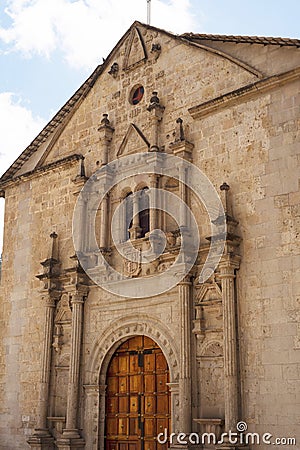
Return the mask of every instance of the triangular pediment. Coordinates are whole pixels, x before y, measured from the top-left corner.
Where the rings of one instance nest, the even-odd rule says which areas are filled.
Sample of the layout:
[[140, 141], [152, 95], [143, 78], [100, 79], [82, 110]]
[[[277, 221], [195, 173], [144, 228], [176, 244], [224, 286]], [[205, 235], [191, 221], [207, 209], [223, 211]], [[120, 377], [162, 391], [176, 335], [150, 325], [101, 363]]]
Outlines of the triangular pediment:
[[117, 156], [121, 156], [125, 154], [129, 154], [149, 151], [150, 146], [149, 142], [141, 131], [135, 124], [131, 123], [129, 126], [127, 131], [117, 152]]
[[141, 33], [137, 27], [133, 27], [129, 36], [128, 39], [126, 48], [123, 63], [123, 69], [126, 70], [130, 69], [134, 67], [138, 64], [146, 60], [147, 56], [144, 42]]
[[220, 288], [218, 284], [214, 281], [211, 283], [205, 283], [198, 288], [197, 290], [196, 299], [197, 303], [221, 299], [222, 297], [222, 293]]

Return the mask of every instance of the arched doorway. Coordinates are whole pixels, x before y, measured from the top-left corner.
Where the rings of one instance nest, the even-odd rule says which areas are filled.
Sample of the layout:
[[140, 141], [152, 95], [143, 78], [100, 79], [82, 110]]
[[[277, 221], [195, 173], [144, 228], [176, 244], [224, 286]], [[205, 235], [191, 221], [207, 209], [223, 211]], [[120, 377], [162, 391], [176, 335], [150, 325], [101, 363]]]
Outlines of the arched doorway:
[[159, 346], [151, 339], [145, 336], [136, 336], [127, 340], [117, 348], [108, 367], [106, 382], [107, 388], [105, 413], [105, 450], [163, 450], [167, 448], [167, 444], [159, 444], [156, 440], [157, 435], [167, 429], [169, 437], [170, 425], [170, 394], [167, 383], [169, 382], [169, 370], [167, 362]]

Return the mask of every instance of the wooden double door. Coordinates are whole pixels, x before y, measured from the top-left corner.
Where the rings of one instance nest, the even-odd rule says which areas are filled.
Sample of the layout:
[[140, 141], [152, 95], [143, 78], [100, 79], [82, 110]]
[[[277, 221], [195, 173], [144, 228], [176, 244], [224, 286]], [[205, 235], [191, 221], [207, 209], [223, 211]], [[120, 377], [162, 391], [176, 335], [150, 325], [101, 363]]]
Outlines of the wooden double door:
[[129, 339], [120, 346], [114, 354], [108, 367], [107, 378], [105, 439], [105, 450], [165, 450], [169, 446], [157, 442], [157, 435], [167, 429], [168, 437], [170, 430], [170, 394], [167, 383], [169, 382], [169, 371], [167, 362], [161, 350], [155, 342], [146, 336], [137, 336]]

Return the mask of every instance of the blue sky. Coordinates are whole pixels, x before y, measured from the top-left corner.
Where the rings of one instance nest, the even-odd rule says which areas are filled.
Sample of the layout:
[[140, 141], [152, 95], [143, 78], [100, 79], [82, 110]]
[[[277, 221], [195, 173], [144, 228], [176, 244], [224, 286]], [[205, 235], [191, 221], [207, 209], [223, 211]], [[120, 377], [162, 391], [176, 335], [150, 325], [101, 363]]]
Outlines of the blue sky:
[[[146, 23], [147, 11], [147, 0], [2, 0], [0, 6], [0, 121], [1, 125], [0, 142], [0, 174], [4, 172], [54, 114], [65, 102], [109, 52], [135, 19]], [[300, 0], [152, 0], [151, 24], [178, 33], [190, 31], [202, 33], [276, 36], [300, 38], [299, 24], [300, 8]], [[0, 230], [3, 206], [0, 200]]]

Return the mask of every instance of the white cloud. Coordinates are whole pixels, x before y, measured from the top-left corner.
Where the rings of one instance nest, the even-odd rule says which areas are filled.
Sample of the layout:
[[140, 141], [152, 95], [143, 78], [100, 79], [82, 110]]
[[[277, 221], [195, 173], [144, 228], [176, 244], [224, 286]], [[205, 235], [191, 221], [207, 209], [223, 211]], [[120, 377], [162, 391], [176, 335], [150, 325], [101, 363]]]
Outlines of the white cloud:
[[[7, 28], [0, 28], [0, 38], [12, 49], [30, 57], [36, 53], [48, 58], [56, 50], [62, 51], [67, 62], [75, 68], [92, 68], [106, 56], [129, 26], [136, 20], [146, 22], [147, 12], [147, 0], [22, 0], [10, 0], [6, 12], [11, 20], [11, 26]], [[195, 29], [195, 21], [190, 11], [190, 0], [152, 0], [152, 25], [176, 32], [191, 31]]]
[[8, 92], [0, 93], [0, 121], [1, 125], [0, 144], [0, 174], [2, 174], [8, 167], [21, 153], [25, 148], [34, 138], [45, 124], [45, 120], [39, 117], [33, 117], [32, 112], [24, 106], [22, 104], [22, 100], [15, 94]]
[[[33, 117], [32, 112], [24, 106], [23, 106], [20, 98], [12, 93], [8, 92], [0, 93], [0, 121], [1, 125], [0, 144], [0, 174], [2, 174], [9, 166], [21, 153], [34, 138], [45, 124], [45, 120], [39, 117]], [[0, 199], [0, 252], [1, 254], [2, 240], [3, 217], [4, 211], [4, 204], [3, 199]]]

